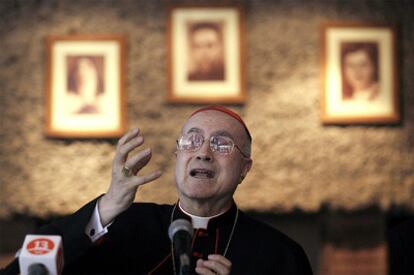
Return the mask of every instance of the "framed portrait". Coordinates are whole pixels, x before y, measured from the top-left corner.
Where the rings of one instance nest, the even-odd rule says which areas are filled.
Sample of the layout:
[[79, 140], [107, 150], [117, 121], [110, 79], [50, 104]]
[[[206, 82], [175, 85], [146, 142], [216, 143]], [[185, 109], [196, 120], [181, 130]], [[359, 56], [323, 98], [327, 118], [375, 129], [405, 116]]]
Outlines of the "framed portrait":
[[168, 101], [174, 103], [234, 103], [239, 104], [244, 102], [245, 98], [243, 79], [244, 70], [242, 38], [242, 15], [241, 8], [237, 6], [181, 6], [169, 8], [168, 39]]
[[400, 119], [397, 85], [396, 49], [395, 28], [391, 25], [351, 23], [328, 23], [322, 26], [322, 73], [321, 119], [324, 124], [378, 124], [397, 123]]
[[121, 136], [126, 130], [124, 85], [125, 65], [125, 38], [121, 35], [64, 35], [60, 36], [49, 36], [47, 42], [46, 114], [46, 135], [52, 137], [77, 138], [108, 138]]

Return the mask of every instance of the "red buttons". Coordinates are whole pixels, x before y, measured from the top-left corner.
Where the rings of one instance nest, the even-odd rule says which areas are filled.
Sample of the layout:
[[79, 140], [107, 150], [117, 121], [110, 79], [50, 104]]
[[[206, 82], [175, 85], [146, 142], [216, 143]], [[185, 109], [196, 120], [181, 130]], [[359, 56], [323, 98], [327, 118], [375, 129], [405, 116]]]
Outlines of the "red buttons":
[[208, 236], [208, 232], [204, 230], [199, 230], [198, 233], [198, 237], [207, 237]]
[[198, 252], [194, 251], [192, 254], [193, 257], [198, 258], [202, 258], [203, 256], [204, 255]]

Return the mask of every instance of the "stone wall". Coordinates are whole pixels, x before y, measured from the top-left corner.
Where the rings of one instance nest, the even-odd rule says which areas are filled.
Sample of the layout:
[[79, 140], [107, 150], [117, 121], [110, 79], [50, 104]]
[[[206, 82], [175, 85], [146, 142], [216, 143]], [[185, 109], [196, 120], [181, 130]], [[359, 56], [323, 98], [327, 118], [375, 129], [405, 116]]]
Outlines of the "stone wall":
[[[241, 208], [259, 211], [288, 212], [295, 209], [316, 213], [323, 204], [335, 208], [356, 209], [372, 205], [387, 209], [395, 205], [412, 209], [414, 205], [414, 54], [414, 7], [410, 0], [390, 1], [368, 0], [311, 0], [250, 1], [241, 1], [245, 11], [245, 48], [247, 100], [243, 106], [230, 106], [242, 114], [253, 135], [253, 169], [237, 192], [236, 198]], [[38, 216], [58, 215], [72, 212], [89, 200], [106, 191], [110, 180], [111, 165], [115, 144], [114, 140], [83, 140], [49, 139], [44, 136], [45, 66], [45, 37], [54, 34], [106, 33], [125, 33], [128, 38], [126, 89], [127, 95], [127, 116], [130, 127], [140, 127], [146, 138], [146, 146], [153, 148], [153, 159], [146, 171], [161, 168], [165, 173], [161, 179], [140, 189], [137, 200], [170, 203], [176, 200], [173, 171], [175, 142], [180, 126], [196, 105], [173, 105], [166, 102], [166, 42], [167, 8], [170, 4], [189, 3], [194, 1], [130, 0], [84, 1], [30, 0], [1, 0], [0, 5], [0, 108], [1, 112], [0, 135], [0, 218], [23, 213]], [[319, 120], [320, 90], [320, 24], [330, 20], [377, 21], [398, 24], [399, 91], [401, 95], [403, 120], [398, 126], [323, 126]]]

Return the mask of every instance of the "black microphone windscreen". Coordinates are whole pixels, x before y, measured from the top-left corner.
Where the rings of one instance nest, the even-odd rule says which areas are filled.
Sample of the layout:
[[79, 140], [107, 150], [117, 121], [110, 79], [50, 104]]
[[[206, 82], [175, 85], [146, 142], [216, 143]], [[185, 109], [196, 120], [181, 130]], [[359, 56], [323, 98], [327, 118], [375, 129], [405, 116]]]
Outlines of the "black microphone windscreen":
[[45, 265], [38, 263], [34, 263], [36, 264], [31, 264], [28, 269], [28, 275], [48, 275], [49, 273]]

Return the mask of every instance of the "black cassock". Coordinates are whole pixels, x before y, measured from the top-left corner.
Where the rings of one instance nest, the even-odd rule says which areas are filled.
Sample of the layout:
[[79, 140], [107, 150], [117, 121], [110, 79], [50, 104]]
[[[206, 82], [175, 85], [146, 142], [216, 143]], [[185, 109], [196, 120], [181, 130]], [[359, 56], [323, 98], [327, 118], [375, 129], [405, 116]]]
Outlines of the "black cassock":
[[[174, 274], [171, 252], [171, 243], [167, 233], [174, 207], [170, 205], [160, 205], [148, 203], [135, 203], [127, 210], [118, 216], [108, 229], [108, 233], [96, 242], [92, 243], [84, 231], [96, 205], [96, 199], [72, 215], [57, 221], [47, 227], [46, 232], [51, 233], [57, 233], [63, 236], [65, 263], [64, 274]], [[275, 229], [251, 218], [239, 210], [236, 224], [234, 224], [238, 207], [235, 204], [225, 213], [210, 220], [207, 230], [199, 229], [194, 231], [192, 254], [193, 269], [198, 258], [206, 259], [209, 254], [223, 254], [228, 245], [226, 257], [232, 262], [232, 269], [231, 274], [312, 274], [309, 262], [302, 248], [298, 244], [282, 233]], [[182, 212], [179, 207], [175, 207], [173, 220], [181, 218], [191, 220], [191, 218]], [[229, 243], [233, 226], [235, 231]]]
[[412, 218], [403, 222], [397, 226], [391, 229], [389, 235], [389, 257], [390, 261], [389, 274], [395, 275], [400, 274], [414, 274], [414, 219]]

